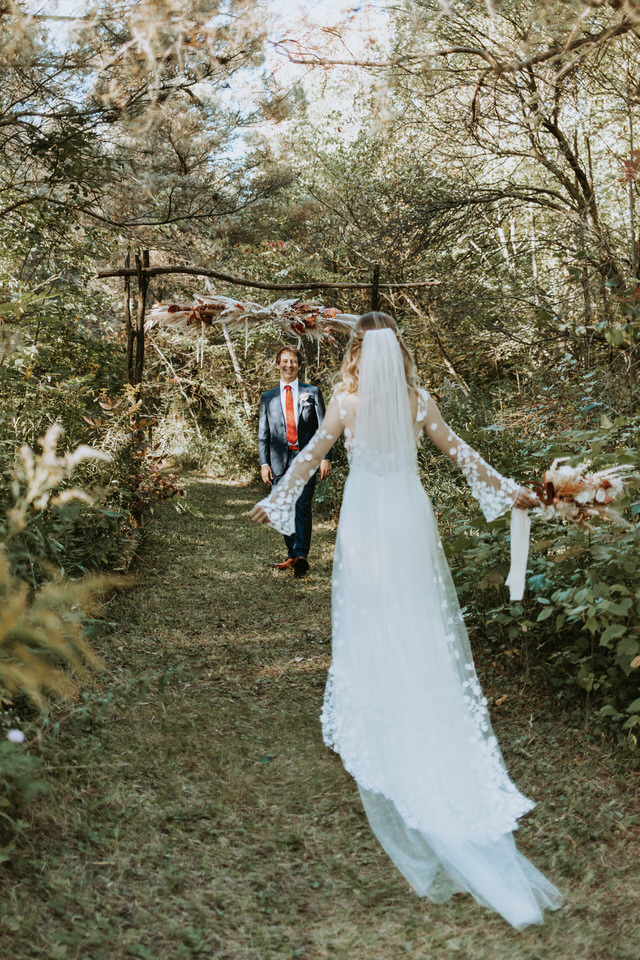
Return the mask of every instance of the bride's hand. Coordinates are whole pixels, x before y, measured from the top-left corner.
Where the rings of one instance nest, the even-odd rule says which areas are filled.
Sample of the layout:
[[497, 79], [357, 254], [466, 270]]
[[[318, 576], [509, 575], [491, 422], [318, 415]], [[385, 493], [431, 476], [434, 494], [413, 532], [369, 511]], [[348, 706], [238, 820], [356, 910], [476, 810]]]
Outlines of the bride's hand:
[[269, 518], [267, 514], [263, 508], [257, 503], [248, 514], [250, 519], [254, 522], [260, 524], [264, 524], [269, 522]]
[[513, 505], [515, 508], [525, 510], [534, 508], [540, 506], [540, 501], [538, 497], [534, 492], [523, 486], [521, 486], [514, 501]]

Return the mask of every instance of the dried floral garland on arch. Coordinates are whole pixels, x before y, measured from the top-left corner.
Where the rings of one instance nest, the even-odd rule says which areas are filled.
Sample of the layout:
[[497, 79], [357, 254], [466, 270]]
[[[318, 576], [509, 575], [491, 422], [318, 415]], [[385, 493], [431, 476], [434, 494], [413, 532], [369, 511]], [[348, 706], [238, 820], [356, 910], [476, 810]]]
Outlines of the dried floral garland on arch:
[[261, 323], [273, 323], [280, 327], [283, 333], [295, 336], [301, 343], [303, 336], [318, 342], [336, 343], [333, 333], [350, 333], [358, 319], [357, 315], [341, 313], [335, 308], [326, 307], [318, 302], [284, 298], [265, 306], [248, 300], [241, 300], [220, 295], [197, 297], [193, 303], [177, 302], [155, 303], [147, 315], [145, 326], [146, 333], [158, 324], [181, 335], [201, 333], [203, 327], [224, 327], [228, 331], [247, 331], [249, 326]]

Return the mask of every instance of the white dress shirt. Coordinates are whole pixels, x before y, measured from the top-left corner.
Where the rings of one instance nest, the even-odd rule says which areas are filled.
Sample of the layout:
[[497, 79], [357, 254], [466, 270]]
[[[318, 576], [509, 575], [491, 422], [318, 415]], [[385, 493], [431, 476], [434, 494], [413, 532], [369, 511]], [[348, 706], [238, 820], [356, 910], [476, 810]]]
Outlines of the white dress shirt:
[[298, 406], [299, 384], [298, 378], [289, 384], [285, 384], [281, 379], [280, 384], [280, 395], [284, 419], [285, 424], [286, 426], [286, 395], [285, 386], [291, 386], [294, 412], [296, 425], [298, 424]]

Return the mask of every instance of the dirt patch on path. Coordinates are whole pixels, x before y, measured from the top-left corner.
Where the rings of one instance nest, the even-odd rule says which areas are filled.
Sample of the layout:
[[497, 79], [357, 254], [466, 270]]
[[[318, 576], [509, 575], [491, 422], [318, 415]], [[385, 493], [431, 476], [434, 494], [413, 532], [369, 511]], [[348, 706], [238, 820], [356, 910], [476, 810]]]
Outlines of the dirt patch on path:
[[600, 742], [589, 741], [578, 727], [505, 675], [480, 670], [487, 695], [507, 698], [492, 716], [515, 782], [540, 803], [519, 829], [518, 844], [566, 893], [569, 904], [543, 926], [520, 934], [464, 896], [439, 907], [420, 900], [408, 888], [370, 834], [354, 784], [321, 740], [319, 717], [330, 650], [330, 579], [334, 526], [316, 522], [310, 576], [303, 581], [269, 570], [269, 562], [282, 557], [282, 538], [250, 525], [245, 514], [260, 492], [195, 477], [189, 481], [189, 498], [202, 512], [202, 519], [164, 509], [150, 532], [137, 570], [137, 588], [112, 604], [113, 629], [102, 644], [109, 669], [89, 693], [52, 727], [42, 746], [54, 792], [35, 812], [31, 844], [5, 872], [0, 957], [58, 960], [114, 960], [120, 958], [252, 960], [348, 958], [352, 960], [397, 960], [403, 958], [507, 960], [636, 960], [639, 953], [635, 919], [640, 903], [636, 781]]

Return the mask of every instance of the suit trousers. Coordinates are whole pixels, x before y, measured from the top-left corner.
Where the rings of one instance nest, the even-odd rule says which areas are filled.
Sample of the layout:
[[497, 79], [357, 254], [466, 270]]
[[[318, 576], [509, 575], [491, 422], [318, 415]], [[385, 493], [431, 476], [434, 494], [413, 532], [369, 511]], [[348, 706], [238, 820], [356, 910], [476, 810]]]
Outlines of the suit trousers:
[[[296, 503], [295, 512], [295, 535], [285, 535], [284, 539], [287, 546], [289, 557], [307, 557], [310, 549], [312, 526], [312, 502], [316, 481], [316, 476], [315, 472], [303, 489]], [[287, 469], [297, 456], [297, 451], [288, 451]], [[274, 478], [274, 486], [282, 479], [283, 474]]]

